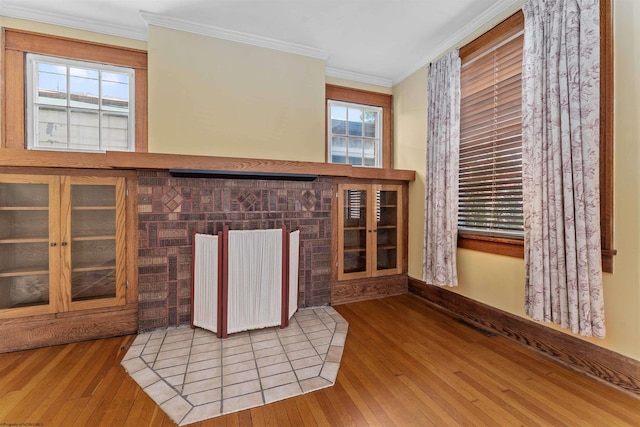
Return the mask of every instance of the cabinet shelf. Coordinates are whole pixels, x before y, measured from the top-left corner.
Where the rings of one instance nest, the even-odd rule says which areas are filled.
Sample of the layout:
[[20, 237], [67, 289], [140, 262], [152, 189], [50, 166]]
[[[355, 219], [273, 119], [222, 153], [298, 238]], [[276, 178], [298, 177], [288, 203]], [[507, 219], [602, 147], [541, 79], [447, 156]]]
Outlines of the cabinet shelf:
[[41, 275], [45, 275], [49, 274], [49, 269], [45, 266], [38, 268], [23, 269], [19, 269], [0, 271], [0, 277], [17, 277], [24, 276]]
[[72, 207], [72, 211], [115, 211], [117, 207], [113, 206], [74, 206], [76, 207]]
[[47, 211], [50, 209], [47, 207], [37, 207], [21, 206], [17, 206], [13, 207], [2, 206], [1, 208], [0, 206], [0, 211]]
[[96, 241], [115, 240], [117, 236], [111, 235], [97, 235], [95, 236], [84, 236], [72, 237], [72, 242], [79, 241]]
[[71, 268], [73, 273], [83, 272], [100, 271], [110, 270], [114, 270], [117, 268], [116, 267], [115, 263], [111, 265], [91, 266], [84, 266], [75, 268]]
[[31, 243], [48, 243], [50, 239], [46, 238], [12, 238], [8, 239], [0, 239], [0, 244], [10, 244]]
[[346, 231], [355, 231], [366, 230], [367, 227], [363, 226], [346, 226], [342, 228]]
[[21, 303], [15, 304], [5, 308], [11, 309], [27, 307], [33, 307], [44, 306], [48, 305], [48, 301], [36, 301], [38, 302]]
[[344, 247], [343, 249], [345, 253], [348, 252], [354, 252], [352, 253], [359, 252], [366, 252], [366, 248], [361, 246], [353, 246], [351, 247]]
[[397, 225], [393, 224], [395, 225], [377, 225], [376, 228], [379, 229], [396, 229], [397, 227]]
[[390, 245], [387, 244], [383, 245], [377, 245], [377, 250], [393, 250], [397, 249], [397, 246], [395, 245]]

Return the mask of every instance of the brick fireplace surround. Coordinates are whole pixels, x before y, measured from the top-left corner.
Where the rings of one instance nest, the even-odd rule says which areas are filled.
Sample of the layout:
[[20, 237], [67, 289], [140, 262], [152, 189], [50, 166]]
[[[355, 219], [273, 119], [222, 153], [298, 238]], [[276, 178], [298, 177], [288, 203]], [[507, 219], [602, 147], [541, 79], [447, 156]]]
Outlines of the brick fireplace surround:
[[331, 214], [332, 186], [329, 178], [320, 178], [310, 182], [271, 180], [195, 178], [175, 178], [165, 171], [139, 171], [138, 175], [139, 211], [139, 330], [143, 331], [189, 323], [190, 315], [192, 232], [215, 234], [227, 225], [232, 229], [280, 228], [283, 224], [290, 229], [301, 228], [301, 245], [298, 301], [300, 306], [318, 306], [330, 303], [331, 241]]

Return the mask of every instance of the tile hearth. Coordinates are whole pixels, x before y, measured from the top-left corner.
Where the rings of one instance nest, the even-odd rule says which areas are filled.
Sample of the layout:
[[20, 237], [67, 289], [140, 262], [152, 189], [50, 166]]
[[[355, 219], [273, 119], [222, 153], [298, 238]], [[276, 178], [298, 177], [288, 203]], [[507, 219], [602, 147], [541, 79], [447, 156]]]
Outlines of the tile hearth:
[[180, 426], [277, 401], [333, 385], [338, 371], [349, 324], [331, 306], [301, 309], [293, 316], [287, 328], [274, 327], [233, 334], [225, 339], [218, 339], [214, 333], [201, 329], [192, 329], [186, 326], [147, 333], [138, 335], [122, 362], [122, 366], [149, 396]]

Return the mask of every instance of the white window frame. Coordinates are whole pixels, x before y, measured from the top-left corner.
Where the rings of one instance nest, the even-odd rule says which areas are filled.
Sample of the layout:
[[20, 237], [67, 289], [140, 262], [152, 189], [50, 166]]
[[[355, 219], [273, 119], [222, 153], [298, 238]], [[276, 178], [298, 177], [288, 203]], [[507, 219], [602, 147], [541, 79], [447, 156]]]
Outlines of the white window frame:
[[[37, 145], [38, 137], [38, 122], [35, 118], [36, 110], [34, 99], [37, 99], [37, 92], [39, 87], [38, 78], [37, 63], [44, 63], [58, 64], [67, 67], [76, 67], [100, 71], [115, 72], [129, 75], [129, 96], [127, 140], [127, 151], [135, 151], [135, 117], [136, 113], [135, 100], [135, 70], [131, 68], [111, 65], [88, 61], [75, 60], [54, 56], [26, 53], [26, 108], [27, 118], [26, 122], [27, 144], [27, 149], [34, 150], [77, 152], [97, 152], [102, 153], [108, 150], [119, 150], [109, 147], [108, 143], [102, 140], [102, 126], [99, 126], [99, 147], [95, 150], [67, 148], [58, 148], [42, 147]], [[69, 97], [67, 97], [67, 121], [68, 132], [70, 132], [69, 119]], [[99, 118], [104, 110], [100, 102], [98, 110]], [[69, 90], [69, 75], [67, 75], [67, 94]]]
[[[383, 108], [369, 105], [348, 102], [329, 99], [327, 102], [327, 133], [328, 137], [327, 148], [327, 162], [334, 163], [332, 160], [332, 144], [333, 140], [331, 112], [332, 106], [337, 106], [349, 108], [354, 108], [374, 112], [378, 114], [376, 123], [375, 138], [362, 136], [361, 139], [375, 140], [374, 147], [374, 156], [375, 164], [371, 166], [365, 165], [351, 165], [357, 167], [382, 168], [383, 142]], [[348, 147], [348, 119], [347, 122], [347, 135], [335, 134], [337, 136], [346, 136], [347, 140], [347, 144], [345, 148], [345, 156], [346, 162], [337, 164], [349, 164]]]

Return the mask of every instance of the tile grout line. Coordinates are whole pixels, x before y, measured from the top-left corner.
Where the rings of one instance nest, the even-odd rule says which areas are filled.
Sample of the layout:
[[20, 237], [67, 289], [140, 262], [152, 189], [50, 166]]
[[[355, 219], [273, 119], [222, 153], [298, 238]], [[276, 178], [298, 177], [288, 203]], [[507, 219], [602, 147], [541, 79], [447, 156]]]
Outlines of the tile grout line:
[[[333, 331], [331, 333], [331, 339], [329, 342], [325, 359], [323, 363], [323, 369], [320, 373], [320, 377], [329, 380], [321, 375], [322, 374], [330, 352], [333, 346], [334, 340], [338, 331], [338, 322], [331, 314], [324, 310], [324, 312], [328, 317], [333, 324]], [[337, 371], [336, 376], [330, 383], [335, 384], [337, 377]], [[342, 346], [344, 350], [344, 342]], [[341, 360], [341, 355], [340, 358]], [[334, 363], [336, 362], [331, 362]]]
[[[223, 368], [223, 344], [225, 339], [217, 337], [217, 333], [203, 328], [199, 328], [214, 335], [216, 342], [220, 342], [220, 356], [219, 360], [220, 374], [220, 386], [198, 392], [198, 393], [214, 391], [212, 390], [220, 389], [220, 410], [219, 414], [213, 417], [225, 415], [222, 410], [223, 398], [223, 374], [222, 376]], [[182, 419], [178, 425], [181, 426], [184, 421], [192, 411], [194, 409], [206, 406], [216, 402], [216, 401], [205, 402], [198, 404], [193, 404], [185, 398], [192, 408]], [[195, 330], [190, 350], [189, 359], [190, 360], [193, 348], [193, 341], [195, 338]], [[204, 368], [193, 372], [205, 371], [211, 368]], [[183, 389], [186, 384], [183, 380]], [[193, 381], [192, 384], [200, 381]], [[208, 360], [213, 360], [216, 358], [212, 358]], [[185, 373], [185, 382], [186, 380], [186, 371]], [[181, 392], [180, 395], [184, 398]]]
[[[176, 392], [176, 395], [162, 403], [163, 404], [174, 398], [178, 396], [191, 406], [187, 414], [193, 409], [193, 405], [190, 404], [182, 395], [181, 391], [178, 391], [173, 385], [168, 382], [164, 376], [159, 374], [154, 367], [152, 369], [155, 374], [169, 387]], [[154, 366], [158, 359], [157, 359], [161, 352], [162, 347], [165, 343], [169, 330], [166, 330], [164, 333], [163, 339], [155, 359]], [[191, 353], [192, 346], [193, 340], [193, 335], [194, 331], [191, 331], [191, 344], [189, 347], [189, 356]], [[186, 415], [175, 424], [179, 425], [182, 421]], [[185, 377], [186, 375], [186, 371], [188, 364], [188, 362], [185, 366]], [[168, 415], [173, 421], [173, 417], [169, 414]], [[171, 330], [176, 330], [180, 327], [177, 327]], [[157, 405], [162, 409], [161, 404]], [[183, 383], [184, 385], [184, 378]]]
[[224, 368], [225, 362], [224, 364], [225, 354], [224, 349], [225, 349], [224, 345], [225, 339], [229, 339], [228, 338], [218, 338], [220, 341], [220, 412], [223, 416], [225, 414], [224, 409], [224, 388], [225, 390], [224, 381]]
[[[323, 319], [319, 317], [315, 311], [314, 309], [314, 313], [318, 318], [321, 322], [324, 327], [331, 333], [332, 333], [331, 338], [329, 342], [329, 346], [327, 347], [327, 351], [323, 358], [321, 357], [322, 361], [322, 365], [318, 374], [318, 377], [323, 378], [322, 375], [321, 375], [325, 367], [325, 365], [331, 346], [331, 344], [335, 335], [335, 326], [333, 332], [329, 329]], [[316, 353], [318, 351], [317, 350], [313, 344], [312, 342], [313, 347], [316, 349]], [[331, 382], [335, 384], [335, 381]]]
[[189, 348], [189, 352], [187, 358], [184, 370], [184, 374], [181, 387], [179, 391], [174, 388], [179, 396], [191, 407], [186, 413], [180, 420], [180, 421], [176, 423], [180, 426], [187, 416], [193, 411], [194, 407], [191, 403], [182, 393], [184, 389], [185, 383], [187, 377], [187, 373], [191, 357], [193, 349], [193, 342], [195, 338], [195, 334], [196, 330], [195, 328], [191, 328], [191, 336]]
[[[282, 341], [279, 333], [276, 332], [277, 337], [280, 344], [289, 364], [298, 384], [304, 395], [304, 390], [302, 390], [302, 386], [300, 384], [300, 380], [297, 373], [295, 368], [293, 366], [291, 359], [289, 358], [289, 354], [285, 347], [285, 345]], [[306, 339], [306, 335], [304, 332], [297, 319], [295, 319], [296, 324], [301, 330], [305, 337]]]
[[[324, 364], [326, 357], [323, 359], [316, 347], [311, 341], [308, 336], [306, 331], [304, 329], [296, 319], [296, 322], [300, 328], [304, 336], [309, 343], [312, 347], [317, 356], [322, 360], [322, 362], [319, 374], [317, 376], [319, 377], [321, 372], [324, 367]], [[303, 388], [295, 368], [293, 367], [292, 362], [289, 358], [289, 352], [285, 349], [283, 344], [283, 349], [285, 352], [287, 359], [291, 365], [293, 371], [299, 386], [302, 391], [302, 395], [307, 393]], [[317, 308], [309, 309], [313, 314], [322, 324], [327, 330], [326, 326], [323, 321], [319, 317], [316, 312]]]
[[[249, 337], [251, 348], [251, 350], [253, 354], [253, 360], [257, 375], [258, 375], [258, 379], [260, 386], [260, 393], [261, 391], [263, 405], [266, 404], [266, 399], [264, 393], [264, 389], [262, 381], [262, 376], [258, 367], [257, 360], [257, 358], [253, 344], [253, 335], [250, 330], [249, 333]], [[274, 331], [275, 333], [275, 328], [272, 328]], [[276, 331], [276, 335], [277, 337], [277, 333]]]
[[[154, 362], [151, 368], [154, 372], [154, 373], [158, 374], [157, 373], [155, 369], [155, 365], [161, 352], [161, 350], [166, 338], [168, 330], [164, 329], [162, 339], [160, 343], [154, 359]], [[150, 340], [152, 339], [153, 333], [151, 333]]]
[[[158, 373], [155, 367], [156, 362], [158, 362], [158, 357], [161, 353], [162, 347], [165, 343], [169, 330], [164, 330], [162, 339], [155, 356], [153, 364], [149, 365], [142, 357], [142, 353], [139, 357], [142, 362], [159, 378], [159, 380], [141, 389], [146, 392], [147, 388], [161, 381], [171, 389], [176, 392], [176, 395], [162, 402], [157, 404], [162, 410], [161, 405], [178, 396], [180, 396], [185, 402], [191, 406], [191, 409], [176, 424], [179, 425], [189, 413], [190, 413], [194, 406], [183, 396], [181, 391], [179, 391], [171, 384], [167, 380], [164, 376]], [[190, 357], [193, 345], [193, 339], [195, 331], [191, 331], [191, 343], [189, 347], [189, 357]], [[149, 332], [149, 338], [145, 344], [144, 350], [151, 340], [151, 336], [158, 331]], [[185, 367], [185, 378], [186, 376], [186, 370], [188, 366], [188, 361]], [[172, 420], [173, 418], [171, 415], [167, 414]], [[180, 328], [177, 327], [171, 330], [176, 330]], [[183, 387], [184, 385], [184, 378], [183, 380]]]

